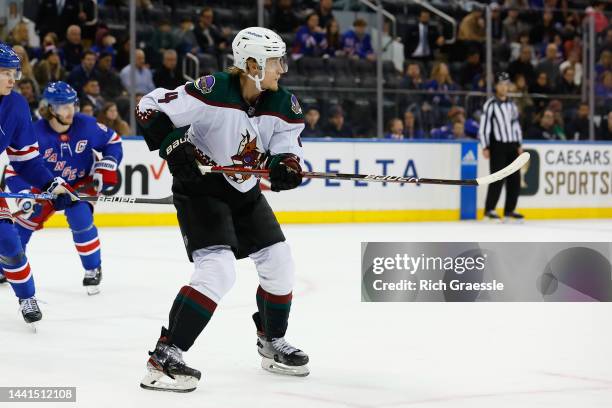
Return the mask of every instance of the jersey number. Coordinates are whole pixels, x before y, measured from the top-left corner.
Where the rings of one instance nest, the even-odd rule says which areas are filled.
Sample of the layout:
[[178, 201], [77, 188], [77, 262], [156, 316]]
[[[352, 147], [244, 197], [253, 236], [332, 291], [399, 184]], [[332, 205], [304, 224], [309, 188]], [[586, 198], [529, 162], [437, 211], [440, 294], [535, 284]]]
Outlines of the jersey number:
[[158, 99], [158, 102], [161, 103], [168, 103], [172, 101], [173, 100], [178, 98], [178, 92], [169, 92], [165, 94], [163, 99]]

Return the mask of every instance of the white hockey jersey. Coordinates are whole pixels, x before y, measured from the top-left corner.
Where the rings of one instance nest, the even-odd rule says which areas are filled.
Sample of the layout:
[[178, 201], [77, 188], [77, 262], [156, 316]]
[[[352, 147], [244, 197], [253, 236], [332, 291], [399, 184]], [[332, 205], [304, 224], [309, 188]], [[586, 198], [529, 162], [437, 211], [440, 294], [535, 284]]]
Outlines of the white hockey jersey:
[[[144, 96], [138, 104], [137, 114], [141, 120], [156, 111], [165, 113], [176, 128], [188, 126], [187, 136], [200, 152], [204, 163], [208, 165], [233, 166], [255, 168], [261, 168], [267, 155], [290, 153], [297, 155], [303, 162], [303, 152], [300, 135], [304, 127], [303, 113], [297, 98], [280, 86], [278, 91], [264, 91], [254, 106], [249, 106], [241, 97], [239, 76], [222, 72], [206, 76], [172, 90], [159, 88]], [[228, 182], [243, 193], [254, 187], [257, 181], [254, 177], [237, 175], [233, 176], [225, 176]]]

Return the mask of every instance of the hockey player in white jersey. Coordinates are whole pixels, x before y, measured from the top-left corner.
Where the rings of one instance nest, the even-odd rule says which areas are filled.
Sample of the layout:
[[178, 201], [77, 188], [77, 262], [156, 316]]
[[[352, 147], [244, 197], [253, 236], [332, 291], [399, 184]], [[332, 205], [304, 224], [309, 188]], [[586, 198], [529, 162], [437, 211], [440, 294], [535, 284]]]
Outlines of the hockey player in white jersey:
[[166, 159], [173, 178], [173, 196], [181, 231], [189, 259], [194, 263], [194, 271], [189, 284], [181, 288], [171, 307], [168, 326], [161, 329], [161, 335], [147, 363], [148, 372], [141, 383], [142, 388], [183, 392], [195, 390], [201, 376], [200, 372], [187, 366], [182, 359], [182, 352], [189, 350], [212, 316], [218, 304], [235, 282], [234, 260], [249, 257], [255, 262], [260, 284], [256, 291], [257, 311], [253, 316], [257, 331], [257, 345], [264, 369], [275, 373], [299, 376], [308, 376], [308, 355], [285, 340], [294, 282], [294, 265], [288, 244], [274, 215], [260, 189], [258, 179], [249, 176], [212, 174], [202, 175], [197, 164], [262, 168], [269, 168], [272, 191], [293, 189], [301, 184], [302, 147], [299, 136], [304, 127], [302, 110], [296, 97], [278, 85], [278, 80], [288, 69], [285, 61], [286, 47], [280, 36], [268, 29], [253, 26], [239, 32], [233, 42], [234, 66], [227, 71], [206, 76], [173, 90], [157, 89], [142, 98], [137, 109], [137, 117], [144, 130], [146, 142], [151, 150], [159, 150], [160, 156]]

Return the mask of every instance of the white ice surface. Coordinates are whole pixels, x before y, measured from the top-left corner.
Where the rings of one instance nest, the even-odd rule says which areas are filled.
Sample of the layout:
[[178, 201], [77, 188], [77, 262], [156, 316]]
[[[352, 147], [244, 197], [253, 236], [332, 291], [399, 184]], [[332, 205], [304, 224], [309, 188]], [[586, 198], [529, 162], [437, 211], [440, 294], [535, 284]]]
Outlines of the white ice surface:
[[[104, 280], [101, 295], [88, 297], [81, 285], [82, 271], [68, 231], [55, 229], [36, 232], [28, 251], [45, 317], [33, 335], [17, 313], [17, 302], [9, 286], [0, 286], [0, 386], [77, 386], [77, 407], [94, 407], [295, 408], [300, 407], [399, 408], [408, 407], [463, 408], [612, 407], [612, 305], [603, 303], [468, 303], [360, 303], [360, 241], [612, 241], [612, 220], [529, 222], [523, 226], [474, 223], [435, 223], [305, 226], [284, 226], [299, 270], [287, 339], [311, 355], [311, 375], [306, 378], [277, 377], [260, 369], [251, 315], [255, 309], [256, 270], [248, 259], [237, 263], [238, 281], [229, 295], [223, 300], [207, 328], [184, 358], [204, 375], [199, 387], [194, 393], [180, 394], [147, 391], [139, 388], [148, 353], [154, 345], [178, 289], [188, 281], [191, 271], [177, 228], [102, 229]], [[68, 407], [76, 404], [17, 404], [21, 407]]]

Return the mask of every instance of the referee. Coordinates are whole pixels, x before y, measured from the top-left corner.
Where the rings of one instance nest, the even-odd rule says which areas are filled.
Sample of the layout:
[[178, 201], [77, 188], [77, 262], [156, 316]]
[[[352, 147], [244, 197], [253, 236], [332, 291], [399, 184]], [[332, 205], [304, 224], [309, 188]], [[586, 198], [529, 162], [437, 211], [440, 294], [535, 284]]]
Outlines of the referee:
[[[521, 143], [523, 138], [518, 118], [518, 110], [516, 104], [508, 98], [509, 86], [509, 76], [505, 71], [497, 74], [495, 90], [495, 96], [486, 101], [484, 105], [480, 123], [479, 134], [480, 141], [483, 147], [483, 155], [485, 159], [490, 159], [490, 172], [494, 173], [508, 165], [522, 153]], [[487, 192], [484, 217], [490, 220], [500, 221], [500, 217], [495, 210], [504, 182], [506, 183], [506, 191], [504, 213], [505, 218], [518, 221], [524, 219], [523, 215], [515, 212], [520, 188], [520, 172], [515, 172], [504, 180], [490, 184]]]

